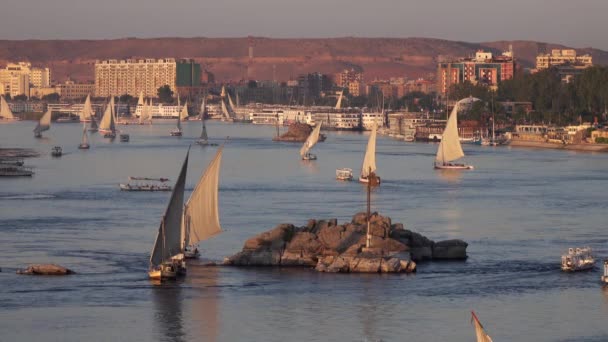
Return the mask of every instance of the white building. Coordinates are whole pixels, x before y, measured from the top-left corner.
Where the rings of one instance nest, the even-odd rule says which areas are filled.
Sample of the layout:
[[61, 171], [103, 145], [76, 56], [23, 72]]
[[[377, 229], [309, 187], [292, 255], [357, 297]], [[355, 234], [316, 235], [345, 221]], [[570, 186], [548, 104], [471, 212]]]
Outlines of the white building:
[[[184, 106], [172, 106], [159, 104], [157, 105], [153, 105], [147, 109], [154, 119], [177, 119], [183, 107]], [[135, 116], [138, 117], [140, 116], [143, 109], [143, 105], [138, 105], [135, 112]]]
[[363, 112], [362, 115], [362, 128], [365, 130], [371, 130], [374, 124], [374, 122], [377, 126], [377, 128], [380, 128], [385, 126], [385, 116], [383, 113], [379, 112]]
[[30, 82], [33, 87], [39, 88], [43, 88], [50, 87], [51, 83], [51, 72], [49, 68], [32, 68], [30, 74]]
[[132, 96], [137, 96], [142, 92], [145, 97], [156, 97], [158, 88], [168, 84], [172, 91], [176, 92], [176, 76], [177, 64], [175, 59], [171, 58], [165, 59], [143, 59], [111, 60], [97, 61], [95, 65], [95, 92], [97, 97], [104, 97], [116, 95], [128, 94]]
[[51, 72], [49, 68], [32, 68], [31, 63], [27, 62], [21, 62], [17, 63], [9, 63], [4, 69], [0, 69], [0, 90], [3, 93], [8, 93], [12, 96], [25, 95], [29, 97], [30, 95], [30, 86], [41, 88], [49, 87], [51, 80]]

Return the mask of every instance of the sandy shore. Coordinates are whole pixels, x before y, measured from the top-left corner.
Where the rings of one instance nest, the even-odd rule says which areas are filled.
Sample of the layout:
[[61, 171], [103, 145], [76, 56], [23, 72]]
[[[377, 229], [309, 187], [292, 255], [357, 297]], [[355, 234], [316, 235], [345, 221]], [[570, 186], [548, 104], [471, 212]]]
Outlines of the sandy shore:
[[557, 149], [577, 151], [598, 152], [608, 152], [608, 144], [566, 144], [568, 145], [552, 143], [544, 142], [529, 141], [519, 140], [512, 140], [508, 146], [522, 147], [543, 148]]

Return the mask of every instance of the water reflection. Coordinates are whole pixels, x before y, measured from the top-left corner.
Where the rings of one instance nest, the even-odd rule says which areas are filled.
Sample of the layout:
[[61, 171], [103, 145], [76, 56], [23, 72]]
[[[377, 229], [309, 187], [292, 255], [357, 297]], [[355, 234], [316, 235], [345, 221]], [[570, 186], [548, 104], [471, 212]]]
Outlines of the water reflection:
[[461, 171], [453, 170], [436, 170], [438, 173], [441, 179], [449, 183], [460, 183], [460, 182], [462, 178], [462, 173]]
[[174, 341], [178, 342], [185, 341], [185, 335], [183, 327], [183, 316], [181, 304], [182, 302], [180, 284], [172, 283], [167, 284], [158, 284], [152, 288], [154, 304], [156, 310], [155, 314], [156, 328], [157, 326], [159, 336], [163, 337], [159, 340], [168, 341]]
[[190, 301], [192, 304], [190, 320], [194, 327], [196, 337], [204, 341], [214, 342], [218, 340], [218, 337], [221, 326], [219, 320], [219, 305], [220, 291], [218, 278], [219, 276], [219, 268], [214, 266], [200, 266], [195, 262], [188, 264], [188, 278], [187, 276], [188, 285], [197, 290]]
[[318, 174], [319, 172], [319, 168], [316, 162], [317, 161], [314, 161], [300, 160], [300, 165], [309, 173], [314, 174]]

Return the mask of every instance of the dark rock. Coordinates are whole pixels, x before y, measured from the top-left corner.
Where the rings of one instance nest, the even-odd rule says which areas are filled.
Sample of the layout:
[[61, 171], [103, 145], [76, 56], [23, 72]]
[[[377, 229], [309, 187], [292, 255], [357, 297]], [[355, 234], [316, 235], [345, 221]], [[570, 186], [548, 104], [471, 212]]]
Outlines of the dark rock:
[[[295, 142], [304, 142], [308, 137], [312, 131], [313, 128], [311, 126], [304, 123], [292, 123], [289, 127], [287, 132], [278, 137], [273, 138], [274, 141]], [[321, 134], [319, 140], [321, 142], [325, 140], [326, 136], [323, 134]]]
[[459, 260], [466, 259], [467, 257], [466, 249], [468, 245], [467, 243], [461, 240], [455, 239], [457, 240], [448, 240], [437, 242], [433, 245], [432, 255], [433, 253], [433, 259], [442, 260]]
[[351, 223], [355, 224], [356, 225], [363, 225], [367, 223], [366, 214], [365, 212], [359, 212], [353, 216]]
[[65, 267], [54, 264], [35, 264], [27, 267], [26, 269], [17, 271], [17, 274], [32, 275], [65, 275], [74, 274], [75, 272]]

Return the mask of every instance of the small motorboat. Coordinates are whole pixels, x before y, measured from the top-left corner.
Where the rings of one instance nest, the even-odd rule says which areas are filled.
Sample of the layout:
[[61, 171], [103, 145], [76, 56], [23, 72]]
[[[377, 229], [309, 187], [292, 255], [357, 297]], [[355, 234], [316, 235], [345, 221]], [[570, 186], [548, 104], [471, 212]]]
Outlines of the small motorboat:
[[337, 180], [346, 181], [351, 181], [353, 178], [353, 170], [350, 168], [341, 168], [336, 170], [336, 178]]
[[104, 133], [103, 137], [106, 138], [114, 139], [116, 136], [117, 135], [113, 132], [108, 132]]
[[175, 129], [170, 131], [170, 136], [180, 136], [181, 138], [182, 134], [182, 130], [180, 129]]
[[601, 276], [601, 280], [604, 284], [608, 284], [608, 259], [604, 260], [604, 265], [603, 263], [604, 269], [604, 274], [605, 275]]
[[462, 163], [457, 163], [445, 162], [443, 163], [435, 163], [434, 166], [435, 169], [448, 170], [472, 170], [475, 168], [471, 165], [464, 164]]
[[595, 260], [592, 254], [592, 251], [590, 247], [585, 247], [583, 248], [569, 248], [567, 254], [562, 255], [561, 260], [561, 268], [563, 271], [570, 272], [580, 271], [592, 269], [595, 264]]
[[60, 146], [56, 146], [52, 148], [51, 155], [54, 157], [61, 157], [62, 155], [62, 148]]
[[129, 142], [130, 138], [129, 134], [120, 134], [120, 141], [123, 142]]

